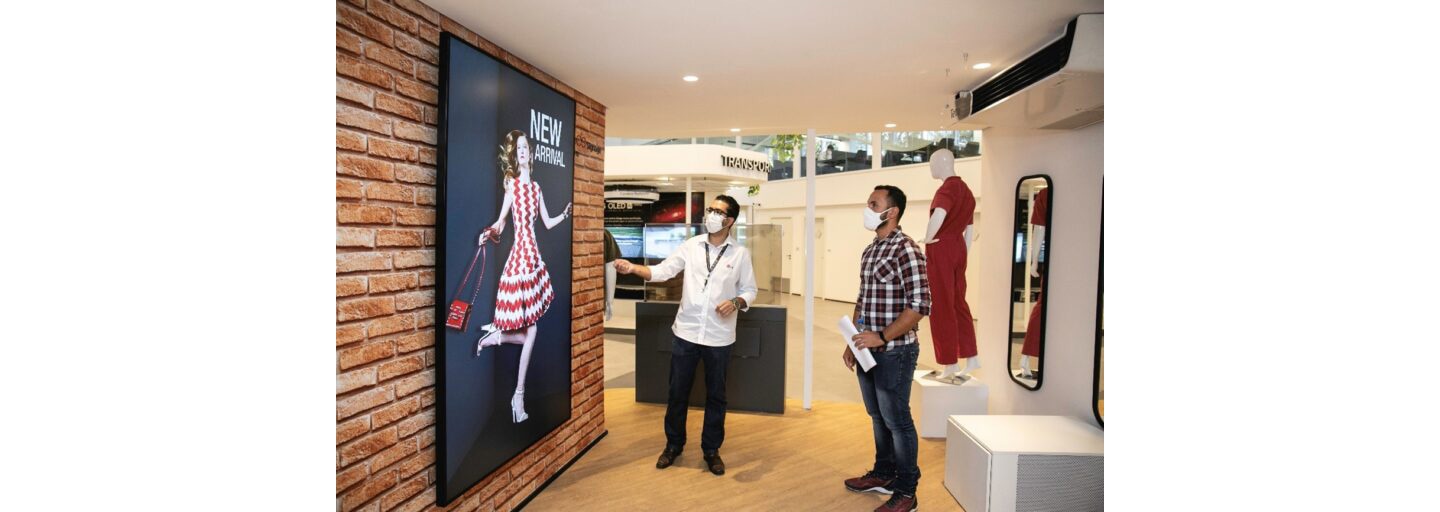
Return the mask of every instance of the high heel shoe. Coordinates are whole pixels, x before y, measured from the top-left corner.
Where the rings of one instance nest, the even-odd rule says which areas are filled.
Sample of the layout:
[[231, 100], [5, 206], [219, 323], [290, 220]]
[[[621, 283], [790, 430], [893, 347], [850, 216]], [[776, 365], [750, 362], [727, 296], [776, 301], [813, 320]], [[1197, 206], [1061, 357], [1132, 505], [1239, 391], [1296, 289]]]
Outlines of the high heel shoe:
[[484, 347], [497, 345], [501, 344], [500, 337], [501, 330], [497, 328], [491, 323], [481, 328], [485, 331], [477, 341], [475, 353], [476, 357], [480, 355]]
[[512, 423], [519, 423], [528, 419], [528, 415], [524, 409], [524, 392], [516, 392], [513, 396], [511, 401], [512, 409]]

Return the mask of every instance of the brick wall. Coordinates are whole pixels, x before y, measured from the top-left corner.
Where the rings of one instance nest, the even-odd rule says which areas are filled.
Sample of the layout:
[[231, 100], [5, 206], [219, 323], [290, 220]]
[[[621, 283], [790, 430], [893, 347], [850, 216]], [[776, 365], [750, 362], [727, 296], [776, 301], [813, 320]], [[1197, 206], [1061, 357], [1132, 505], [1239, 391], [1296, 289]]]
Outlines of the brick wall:
[[436, 169], [440, 32], [448, 31], [574, 99], [577, 103], [572, 304], [572, 419], [452, 503], [446, 510], [511, 510], [603, 432], [602, 330], [603, 292], [601, 258], [603, 203], [602, 155], [605, 107], [415, 0], [341, 0], [337, 2], [336, 55], [336, 498], [338, 511], [435, 510], [435, 311]]

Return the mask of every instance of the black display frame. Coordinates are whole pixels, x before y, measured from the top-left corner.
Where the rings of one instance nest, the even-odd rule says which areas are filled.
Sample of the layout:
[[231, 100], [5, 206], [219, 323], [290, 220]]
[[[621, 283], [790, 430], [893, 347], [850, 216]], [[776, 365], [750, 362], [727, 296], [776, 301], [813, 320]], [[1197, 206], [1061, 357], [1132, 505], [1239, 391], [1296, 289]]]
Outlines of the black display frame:
[[[445, 322], [449, 305], [442, 295], [446, 281], [446, 254], [447, 156], [448, 135], [447, 130], [450, 85], [449, 81], [450, 41], [460, 42], [538, 84], [575, 103], [574, 115], [569, 121], [571, 127], [577, 127], [576, 120], [579, 116], [579, 102], [572, 96], [535, 78], [525, 71], [447, 31], [442, 31], [439, 42], [439, 77], [436, 156], [436, 206], [435, 286], [437, 298], [435, 302], [435, 383], [436, 439], [433, 447], [436, 451], [436, 505], [444, 507], [450, 504], [500, 469], [526, 454], [534, 445], [519, 451], [496, 468], [462, 490], [451, 494], [444, 471], [448, 462], [446, 451], [446, 404]], [[570, 419], [560, 423], [539, 438], [542, 440], [569, 424], [574, 417], [573, 405]], [[576, 239], [576, 224], [572, 215], [569, 224], [572, 247]], [[574, 252], [571, 248], [565, 263], [572, 268], [571, 281], [573, 287]], [[571, 187], [570, 204], [576, 204], [579, 187]], [[577, 155], [581, 140], [577, 135], [573, 142], [572, 154]], [[566, 468], [562, 468], [540, 487], [547, 486]], [[573, 183], [577, 162], [572, 159], [571, 178]], [[575, 320], [573, 311], [567, 312], [572, 328]], [[572, 357], [570, 371], [573, 388], [574, 361]], [[598, 437], [577, 458], [598, 442]], [[574, 464], [572, 459], [566, 465]]]
[[1102, 384], [1101, 370], [1103, 361], [1103, 346], [1104, 332], [1103, 315], [1104, 261], [1104, 219], [1103, 196], [1100, 236], [1100, 244], [1097, 287], [1097, 303], [1095, 329], [1096, 333], [1095, 344], [1095, 352], [1092, 381], [1092, 410], [1099, 425], [1103, 430], [1104, 426], [1103, 415], [1099, 407]]
[[[1016, 377], [1010, 366], [1015, 346], [1012, 336], [1015, 321], [1013, 308], [1014, 296], [1013, 283], [1016, 279], [1016, 266], [1011, 264], [1012, 273], [1006, 287], [1006, 305], [1008, 320], [1005, 340], [1007, 347], [1006, 372], [1014, 383], [1027, 390], [1036, 391], [1042, 387], [1045, 374], [1043, 370], [1046, 361], [1045, 357], [1049, 300], [1049, 272], [1053, 264], [1053, 247], [1051, 243], [1055, 203], [1054, 182], [1048, 174], [1023, 175], [1017, 182], [1012, 197], [1016, 197], [1016, 209], [1022, 208], [1018, 196], [1025, 181], [1038, 178], [1045, 181], [1049, 197], [1045, 214], [1046, 228], [1042, 248], [1045, 258], [1045, 264], [1040, 267], [1041, 291], [1039, 330], [1039, 361], [1035, 369], [1036, 376], [1034, 388], [1029, 386]], [[1013, 234], [1022, 229], [1017, 220], [1012, 220], [1012, 248], [1009, 254], [1014, 255], [1019, 248], [1019, 242]], [[1011, 258], [1007, 254], [1007, 262]]]

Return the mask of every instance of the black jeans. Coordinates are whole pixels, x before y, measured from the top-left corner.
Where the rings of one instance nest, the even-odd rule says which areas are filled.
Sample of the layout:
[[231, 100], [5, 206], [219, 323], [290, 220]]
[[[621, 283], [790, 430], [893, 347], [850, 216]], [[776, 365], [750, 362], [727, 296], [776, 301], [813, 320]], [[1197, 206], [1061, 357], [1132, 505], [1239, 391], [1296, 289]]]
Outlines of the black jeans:
[[914, 496], [920, 476], [918, 461], [918, 436], [910, 411], [911, 382], [918, 358], [919, 343], [897, 347], [883, 352], [873, 353], [877, 363], [870, 371], [857, 370], [861, 393], [867, 412], [872, 419], [876, 450], [876, 461], [872, 470], [883, 478], [894, 478], [893, 491]]
[[678, 337], [673, 338], [668, 403], [665, 418], [665, 431], [667, 439], [667, 448], [677, 452], [682, 450], [686, 440], [686, 422], [689, 398], [698, 363], [704, 361], [706, 390], [707, 394], [701, 443], [701, 450], [706, 453], [718, 451], [724, 439], [724, 420], [726, 412], [725, 381], [731, 346], [711, 347], [692, 343]]

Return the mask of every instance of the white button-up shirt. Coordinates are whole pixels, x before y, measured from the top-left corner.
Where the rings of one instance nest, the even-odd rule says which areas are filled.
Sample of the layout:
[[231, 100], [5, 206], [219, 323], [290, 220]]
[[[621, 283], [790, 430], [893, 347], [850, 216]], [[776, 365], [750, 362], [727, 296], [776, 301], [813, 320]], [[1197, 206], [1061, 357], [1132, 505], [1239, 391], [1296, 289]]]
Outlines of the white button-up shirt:
[[[747, 311], [756, 298], [757, 289], [750, 252], [730, 238], [718, 247], [708, 243], [708, 235], [700, 235], [687, 240], [659, 265], [651, 267], [651, 282], [668, 280], [683, 271], [684, 275], [680, 306], [672, 330], [676, 336], [696, 344], [717, 347], [734, 344], [738, 311], [722, 318], [715, 310], [722, 303], [736, 297], [744, 299]], [[709, 262], [716, 262], [713, 271], [707, 270], [707, 250]], [[722, 257], [721, 249], [728, 246]]]

